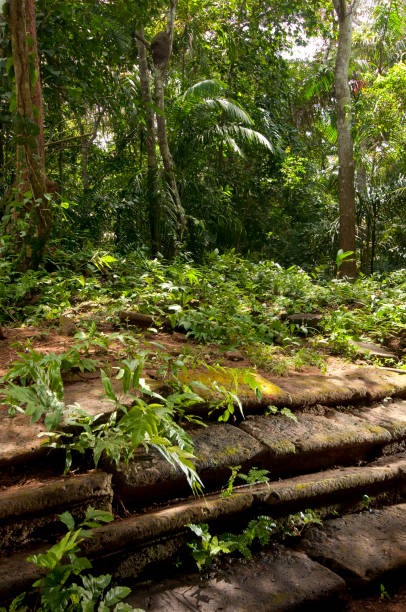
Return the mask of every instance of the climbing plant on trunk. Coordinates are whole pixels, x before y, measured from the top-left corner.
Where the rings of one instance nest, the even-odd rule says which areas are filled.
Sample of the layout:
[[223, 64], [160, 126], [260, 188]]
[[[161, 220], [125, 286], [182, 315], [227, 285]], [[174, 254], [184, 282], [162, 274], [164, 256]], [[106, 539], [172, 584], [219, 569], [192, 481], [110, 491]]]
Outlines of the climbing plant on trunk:
[[[355, 251], [356, 244], [355, 239], [355, 197], [354, 174], [354, 162], [351, 115], [351, 96], [348, 77], [352, 38], [352, 22], [359, 0], [333, 0], [335, 11], [337, 15], [339, 32], [338, 37], [338, 44], [335, 68], [335, 82], [337, 125], [337, 133], [339, 168], [338, 183], [339, 195], [340, 238], [339, 236], [340, 247], [343, 252]], [[355, 278], [356, 274], [356, 264], [355, 257], [344, 259], [340, 271], [340, 275]]]
[[55, 185], [47, 180], [45, 168], [44, 122], [35, 18], [35, 0], [12, 0], [4, 7], [10, 36], [15, 83], [15, 94], [10, 106], [14, 114], [14, 123], [17, 146], [14, 188], [10, 197], [3, 222], [9, 235], [9, 248], [13, 249], [17, 247], [19, 268], [36, 268], [43, 258], [45, 246], [50, 234], [52, 219], [52, 210], [50, 202], [49, 192], [55, 189]]

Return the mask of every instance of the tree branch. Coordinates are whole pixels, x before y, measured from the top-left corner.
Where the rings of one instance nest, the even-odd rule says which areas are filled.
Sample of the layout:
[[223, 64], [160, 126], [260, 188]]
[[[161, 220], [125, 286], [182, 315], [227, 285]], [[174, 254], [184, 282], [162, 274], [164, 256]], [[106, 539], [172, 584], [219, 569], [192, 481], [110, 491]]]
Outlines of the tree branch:
[[140, 32], [141, 31], [135, 31], [134, 35], [136, 39], [140, 41], [150, 52], [151, 48], [150, 44], [146, 41], [144, 37]]

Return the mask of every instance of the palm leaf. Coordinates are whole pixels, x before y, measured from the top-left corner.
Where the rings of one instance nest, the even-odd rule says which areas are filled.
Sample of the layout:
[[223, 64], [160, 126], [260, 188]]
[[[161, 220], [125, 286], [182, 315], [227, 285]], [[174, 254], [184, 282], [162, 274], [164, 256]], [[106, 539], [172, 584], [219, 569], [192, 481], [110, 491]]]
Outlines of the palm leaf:
[[225, 126], [217, 129], [225, 139], [235, 137], [241, 141], [245, 144], [250, 144], [263, 146], [269, 150], [274, 154], [274, 147], [272, 144], [264, 135], [257, 131], [247, 127], [233, 124], [233, 125]]
[[226, 119], [240, 123], [248, 125], [252, 125], [253, 121], [247, 113], [239, 106], [233, 102], [229, 100], [222, 98], [217, 98], [213, 99], [208, 99], [204, 100], [200, 106], [204, 106], [208, 109], [219, 109], [223, 111]]
[[204, 99], [204, 98], [216, 96], [223, 92], [225, 88], [225, 84], [219, 81], [212, 79], [206, 79], [208, 80], [203, 80], [193, 85], [187, 89], [184, 93], [182, 97], [182, 102], [190, 98], [195, 99]]

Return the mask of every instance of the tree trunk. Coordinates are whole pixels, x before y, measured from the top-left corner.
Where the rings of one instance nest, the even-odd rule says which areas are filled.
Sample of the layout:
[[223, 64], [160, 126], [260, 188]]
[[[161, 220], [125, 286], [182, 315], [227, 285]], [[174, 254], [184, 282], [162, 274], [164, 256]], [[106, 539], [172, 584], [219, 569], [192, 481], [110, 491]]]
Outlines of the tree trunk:
[[[352, 37], [352, 19], [355, 12], [358, 0], [349, 1], [345, 0], [333, 0], [338, 19], [339, 30], [338, 45], [335, 69], [335, 84], [337, 119], [337, 128], [339, 171], [338, 180], [339, 196], [340, 234], [339, 239], [340, 247], [344, 252], [355, 251], [356, 246], [355, 235], [355, 196], [353, 143], [351, 129], [351, 97], [348, 79]], [[340, 275], [355, 278], [357, 273], [355, 256], [344, 260], [340, 269]]]
[[[16, 233], [16, 243], [21, 249], [18, 259], [21, 268], [37, 267], [42, 260], [45, 246], [51, 229], [52, 215], [50, 204], [46, 196], [47, 190], [47, 181], [45, 171], [43, 112], [35, 20], [35, 0], [10, 0], [8, 18], [8, 23], [12, 49], [16, 89], [16, 107], [17, 112], [16, 123], [17, 151], [15, 191], [14, 201], [9, 205], [13, 222], [9, 224], [10, 231]], [[29, 220], [22, 245], [20, 237], [21, 228], [19, 224], [28, 212]], [[27, 192], [31, 192], [31, 197], [24, 196]], [[34, 66], [30, 63], [33, 56]]]
[[158, 193], [159, 175], [157, 158], [156, 153], [156, 135], [154, 115], [146, 50], [145, 44], [141, 41], [144, 37], [143, 29], [137, 30], [137, 43], [139, 63], [139, 74], [142, 100], [144, 105], [146, 129], [147, 171], [147, 191], [149, 206], [149, 220], [152, 252], [155, 254], [161, 250], [160, 216], [161, 216], [159, 197]]
[[[147, 132], [151, 141], [147, 143], [150, 177], [148, 182], [152, 182], [152, 176], [158, 176], [158, 167], [155, 174], [156, 155], [155, 151], [156, 135], [168, 186], [172, 197], [172, 210], [175, 221], [175, 234], [169, 237], [169, 243], [167, 253], [170, 256], [174, 254], [182, 239], [186, 223], [186, 218], [178, 190], [175, 174], [173, 160], [168, 144], [164, 96], [164, 87], [167, 69], [171, 56], [177, 0], [169, 0], [166, 31], [159, 32], [149, 45], [145, 39], [142, 30], [138, 30], [135, 34], [137, 41], [139, 53], [140, 78], [143, 101], [146, 106]], [[148, 73], [148, 68], [146, 56], [146, 48], [151, 52], [154, 68], [154, 99], [157, 110], [155, 117], [150, 112], [152, 101]], [[157, 211], [153, 199], [150, 209], [150, 218], [153, 249], [157, 241], [157, 235], [155, 227]], [[155, 119], [157, 128], [155, 137]]]
[[175, 175], [173, 160], [169, 147], [167, 137], [164, 97], [164, 81], [165, 75], [164, 71], [156, 67], [154, 78], [155, 100], [156, 105], [160, 112], [156, 114], [158, 143], [168, 184], [170, 188], [173, 200], [174, 210], [176, 221], [176, 239], [179, 244], [182, 240], [186, 222], [184, 210], [180, 198]]

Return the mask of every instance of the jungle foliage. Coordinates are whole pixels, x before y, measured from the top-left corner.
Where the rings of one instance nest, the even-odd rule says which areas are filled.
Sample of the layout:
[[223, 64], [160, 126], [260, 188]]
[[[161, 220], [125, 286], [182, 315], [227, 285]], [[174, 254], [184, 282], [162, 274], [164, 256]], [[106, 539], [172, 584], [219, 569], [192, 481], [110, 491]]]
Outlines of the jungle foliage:
[[[54, 185], [44, 201], [47, 215], [53, 218], [44, 254], [49, 262], [58, 248], [70, 252], [104, 249], [124, 257], [136, 248], [169, 256], [184, 250], [199, 262], [210, 249], [233, 249], [252, 258], [273, 259], [286, 266], [297, 264], [308, 270], [330, 263], [338, 249], [337, 131], [334, 92], [334, 68], [337, 28], [332, 4], [326, 0], [311, 3], [222, 0], [218, 2], [122, 2], [39, 0], [35, 3], [40, 77], [43, 99], [45, 177]], [[402, 266], [406, 256], [404, 236], [405, 184], [404, 148], [405, 144], [405, 10], [401, 2], [361, 3], [355, 20], [349, 77], [355, 164], [356, 212], [356, 245], [359, 269], [364, 273], [389, 270]], [[20, 195], [15, 188], [19, 146], [37, 135], [35, 107], [32, 121], [24, 118], [16, 102], [15, 71], [7, 14], [12, 2], [2, 2], [0, 70], [0, 196], [2, 203], [1, 253], [22, 269], [28, 258], [20, 253], [23, 245], [36, 237], [31, 225], [44, 206], [30, 188]], [[176, 9], [171, 52], [164, 64], [157, 62], [157, 34], [165, 29], [169, 12]], [[300, 51], [308, 44], [318, 47], [315, 53]], [[39, 79], [34, 66], [31, 78], [32, 88]], [[143, 69], [150, 98], [142, 88]], [[140, 46], [145, 52], [146, 62], [142, 70]], [[28, 267], [38, 267], [39, 261], [32, 257]]]

